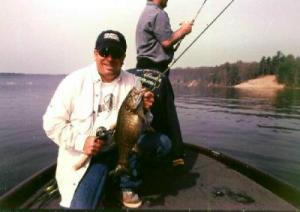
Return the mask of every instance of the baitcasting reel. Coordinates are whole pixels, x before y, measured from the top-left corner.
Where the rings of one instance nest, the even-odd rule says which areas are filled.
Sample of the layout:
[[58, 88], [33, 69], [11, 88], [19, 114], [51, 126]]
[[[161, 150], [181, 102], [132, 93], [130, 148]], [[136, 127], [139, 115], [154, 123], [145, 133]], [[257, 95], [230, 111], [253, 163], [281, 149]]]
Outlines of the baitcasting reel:
[[152, 91], [156, 91], [160, 88], [162, 81], [165, 76], [164, 74], [156, 70], [150, 69], [131, 69], [127, 71], [135, 75], [139, 78], [141, 82], [143, 87], [147, 88]]
[[113, 146], [114, 148], [114, 143], [112, 138], [115, 130], [113, 129], [109, 129], [108, 131], [105, 127], [101, 126], [97, 128], [96, 133], [96, 137], [104, 142], [102, 148], [101, 152], [104, 152], [110, 150]]
[[97, 128], [96, 133], [96, 137], [102, 140], [107, 140], [108, 136], [109, 135], [113, 133], [112, 130], [107, 130], [105, 127], [101, 126]]

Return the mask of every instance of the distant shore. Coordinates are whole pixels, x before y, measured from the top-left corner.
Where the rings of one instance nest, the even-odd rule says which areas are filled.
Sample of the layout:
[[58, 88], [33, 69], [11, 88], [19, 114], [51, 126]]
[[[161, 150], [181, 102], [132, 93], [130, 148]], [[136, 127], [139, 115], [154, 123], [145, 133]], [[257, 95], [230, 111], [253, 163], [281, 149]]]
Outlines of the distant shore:
[[6, 76], [4, 77], [11, 76], [64, 76], [67, 74], [53, 74], [49, 73], [51, 74], [35, 73], [23, 73], [7, 72], [0, 72], [0, 76]]
[[249, 80], [234, 86], [234, 88], [245, 89], [271, 89], [280, 90], [284, 88], [286, 86], [283, 84], [278, 83], [277, 79], [275, 75], [265, 75], [267, 76], [260, 77], [256, 79]]
[[237, 90], [240, 93], [244, 96], [249, 96], [257, 98], [257, 97], [273, 99], [278, 95], [278, 92], [280, 92], [284, 89], [285, 85], [278, 83], [277, 79], [275, 75], [265, 75], [267, 76], [260, 77], [255, 79], [249, 80], [234, 86]]
[[[278, 83], [278, 81], [275, 75], [268, 75], [257, 78], [249, 80], [241, 83], [232, 87], [242, 89], [265, 89], [280, 90], [286, 87], [284, 86], [286, 85]], [[3, 72], [5, 73], [0, 73], [0, 76], [22, 76], [31, 75], [36, 76], [34, 75], [40, 76], [38, 75], [51, 76], [63, 76], [66, 74], [37, 74], [17, 73], [7, 73]], [[186, 86], [189, 87], [196, 87], [202, 84], [197, 80], [192, 80], [187, 82]], [[214, 84], [208, 84], [208, 87], [227, 87]], [[177, 83], [172, 82], [175, 84], [180, 84], [184, 82]]]

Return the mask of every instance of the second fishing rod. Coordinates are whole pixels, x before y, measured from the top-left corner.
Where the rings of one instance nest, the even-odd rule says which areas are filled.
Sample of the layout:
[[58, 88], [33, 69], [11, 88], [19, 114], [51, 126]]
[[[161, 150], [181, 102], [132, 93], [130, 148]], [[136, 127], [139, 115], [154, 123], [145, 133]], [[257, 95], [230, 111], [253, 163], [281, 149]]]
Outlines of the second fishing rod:
[[[200, 8], [198, 10], [194, 18], [192, 19], [191, 24], [194, 24], [195, 22], [195, 21], [199, 15], [202, 9], [207, 1], [208, 0], [205, 0], [202, 4]], [[184, 38], [180, 39], [174, 48], [174, 52], [175, 50], [176, 52], [179, 47], [183, 39]]]
[[[165, 71], [162, 72], [162, 74], [164, 74], [169, 71], [174, 64], [184, 55], [197, 40], [214, 24], [217, 20], [230, 6], [234, 1], [235, 0], [231, 0], [221, 11], [198, 35], [196, 37], [179, 55], [179, 56], [174, 59], [173, 60]], [[205, 0], [198, 11], [193, 21], [195, 21], [195, 20], [198, 16], [199, 15], [202, 8], [206, 2], [208, 0]]]

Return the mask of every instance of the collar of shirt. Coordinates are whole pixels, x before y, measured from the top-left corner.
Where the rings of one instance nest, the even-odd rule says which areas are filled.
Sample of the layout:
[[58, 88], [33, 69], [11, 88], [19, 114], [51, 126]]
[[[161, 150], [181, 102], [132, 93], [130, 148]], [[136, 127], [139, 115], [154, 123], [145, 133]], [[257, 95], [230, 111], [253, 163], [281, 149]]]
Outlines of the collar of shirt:
[[160, 9], [163, 9], [161, 6], [153, 2], [149, 1], [147, 2], [147, 6], [152, 6], [156, 7]]

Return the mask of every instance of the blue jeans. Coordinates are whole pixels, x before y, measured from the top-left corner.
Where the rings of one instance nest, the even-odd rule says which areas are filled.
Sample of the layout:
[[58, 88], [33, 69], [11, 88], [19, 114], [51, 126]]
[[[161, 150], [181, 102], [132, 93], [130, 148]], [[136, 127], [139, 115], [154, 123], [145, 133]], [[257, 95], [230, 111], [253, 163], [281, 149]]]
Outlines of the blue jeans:
[[[70, 208], [75, 209], [92, 209], [96, 208], [103, 198], [104, 191], [108, 176], [108, 172], [115, 167], [117, 160], [117, 151], [113, 150], [94, 157], [93, 158], [89, 167], [84, 176], [81, 180], [76, 190], [72, 200]], [[139, 154], [132, 154], [129, 159], [129, 164], [130, 174], [125, 174], [120, 177], [120, 186], [121, 190], [133, 190], [141, 185], [142, 181], [139, 177], [138, 164], [142, 159], [148, 160], [158, 161], [166, 160], [165, 159], [167, 155], [171, 150], [171, 141], [167, 136], [160, 133], [149, 133], [141, 135], [138, 141]]]

